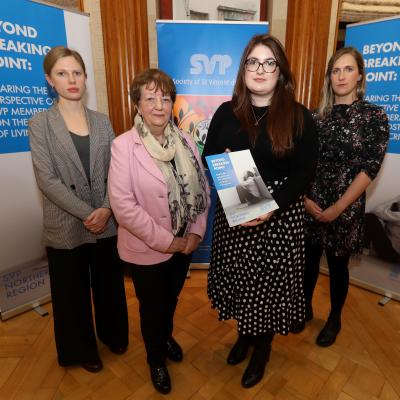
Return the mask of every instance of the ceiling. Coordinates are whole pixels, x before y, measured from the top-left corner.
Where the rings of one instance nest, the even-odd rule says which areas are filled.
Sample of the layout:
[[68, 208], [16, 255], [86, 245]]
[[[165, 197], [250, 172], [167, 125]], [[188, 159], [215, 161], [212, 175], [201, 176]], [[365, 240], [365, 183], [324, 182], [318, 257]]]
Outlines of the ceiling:
[[362, 21], [396, 16], [400, 16], [400, 0], [342, 0], [340, 13], [339, 14], [339, 20], [342, 22], [352, 23]]

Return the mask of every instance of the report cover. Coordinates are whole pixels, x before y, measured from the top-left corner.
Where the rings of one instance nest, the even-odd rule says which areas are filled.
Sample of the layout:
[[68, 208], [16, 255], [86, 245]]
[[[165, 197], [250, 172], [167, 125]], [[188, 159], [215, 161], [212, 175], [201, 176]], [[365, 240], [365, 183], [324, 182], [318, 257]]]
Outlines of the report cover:
[[232, 152], [206, 156], [206, 160], [216, 189], [228, 221], [229, 226], [235, 226], [252, 220], [262, 215], [279, 208], [273, 197], [261, 177], [249, 150]]

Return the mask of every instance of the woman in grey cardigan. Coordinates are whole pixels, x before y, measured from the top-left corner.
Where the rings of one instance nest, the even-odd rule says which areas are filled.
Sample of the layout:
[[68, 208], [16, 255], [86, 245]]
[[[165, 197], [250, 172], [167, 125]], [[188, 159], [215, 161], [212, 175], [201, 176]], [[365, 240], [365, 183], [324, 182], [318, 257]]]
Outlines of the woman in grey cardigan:
[[92, 296], [94, 306], [97, 337], [114, 353], [121, 354], [126, 350], [128, 343], [128, 323], [122, 264], [118, 256], [116, 245], [116, 225], [110, 208], [107, 191], [107, 180], [110, 158], [110, 148], [114, 135], [109, 119], [104, 115], [85, 108], [82, 100], [86, 87], [86, 72], [84, 63], [78, 52], [59, 46], [52, 49], [45, 57], [44, 69], [47, 82], [58, 95], [58, 101], [47, 111], [36, 114], [29, 122], [29, 134], [33, 165], [38, 186], [43, 195], [44, 239], [48, 257], [54, 320], [55, 338], [59, 365], [66, 366], [79, 364], [89, 372], [99, 372], [103, 367], [98, 351], [92, 313]]

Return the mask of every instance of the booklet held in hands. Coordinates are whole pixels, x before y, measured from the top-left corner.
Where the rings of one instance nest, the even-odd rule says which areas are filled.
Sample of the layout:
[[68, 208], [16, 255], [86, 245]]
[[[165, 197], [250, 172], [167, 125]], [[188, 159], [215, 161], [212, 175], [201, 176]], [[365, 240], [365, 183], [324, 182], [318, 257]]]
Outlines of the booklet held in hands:
[[279, 208], [261, 177], [259, 173], [249, 150], [232, 152], [206, 156], [206, 160], [216, 189], [218, 194], [230, 227], [253, 220], [262, 215]]

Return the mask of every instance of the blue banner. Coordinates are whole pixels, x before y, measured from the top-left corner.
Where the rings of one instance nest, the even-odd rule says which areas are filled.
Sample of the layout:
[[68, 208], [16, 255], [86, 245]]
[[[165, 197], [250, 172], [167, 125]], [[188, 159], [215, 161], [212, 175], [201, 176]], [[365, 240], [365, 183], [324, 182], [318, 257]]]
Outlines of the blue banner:
[[[252, 22], [219, 22], [157, 21], [158, 60], [159, 68], [170, 75], [176, 85], [178, 94], [174, 107], [174, 120], [180, 128], [193, 136], [201, 154], [205, 141], [210, 121], [215, 111], [221, 103], [231, 98], [242, 53], [249, 40], [256, 34], [264, 34], [268, 32], [268, 23]], [[217, 197], [216, 190], [212, 188], [211, 196], [212, 200], [206, 235], [199, 249], [193, 256], [193, 263], [208, 263], [210, 259], [212, 232], [215, 204]]]
[[379, 105], [383, 107], [388, 115], [390, 126], [390, 141], [388, 149], [388, 153], [393, 153], [400, 154], [400, 38], [399, 34], [400, 30], [400, 17], [391, 19], [381, 20], [351, 25], [347, 25], [345, 45], [357, 48], [362, 54], [365, 62], [367, 87], [366, 100]]
[[22, 152], [29, 151], [27, 127], [28, 120], [37, 112], [44, 110], [51, 106], [53, 101], [49, 94], [49, 89], [44, 77], [42, 65], [44, 57], [52, 46], [67, 44], [63, 10], [25, 0], [3, 0], [2, 5], [0, 27], [0, 154]]
[[[345, 45], [357, 48], [364, 58], [366, 73], [367, 89], [365, 98], [372, 103], [378, 104], [384, 108], [388, 116], [390, 127], [390, 141], [383, 165], [377, 177], [368, 189], [366, 208], [368, 215], [367, 222], [373, 220], [379, 223], [375, 226], [366, 223], [366, 234], [370, 238], [369, 249], [365, 250], [357, 268], [350, 269], [350, 277], [357, 284], [387, 296], [400, 300], [400, 266], [389, 261], [390, 257], [382, 253], [380, 243], [385, 243], [385, 248], [394, 250], [399, 248], [399, 238], [397, 234], [399, 225], [400, 217], [397, 204], [400, 194], [400, 187], [398, 181], [398, 172], [400, 168], [400, 34], [400, 17], [371, 21], [347, 26]], [[377, 229], [378, 225], [382, 226], [381, 230]], [[383, 252], [388, 254], [388, 249]]]
[[160, 21], [157, 23], [159, 68], [165, 71], [173, 78], [179, 94], [231, 95], [242, 52], [250, 38], [255, 34], [267, 33], [267, 23], [248, 24], [236, 23], [191, 23], [184, 22], [165, 23]]

